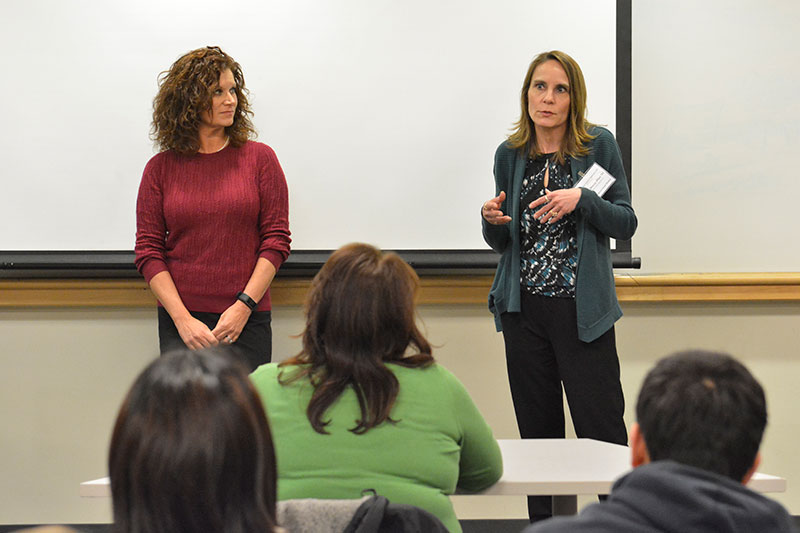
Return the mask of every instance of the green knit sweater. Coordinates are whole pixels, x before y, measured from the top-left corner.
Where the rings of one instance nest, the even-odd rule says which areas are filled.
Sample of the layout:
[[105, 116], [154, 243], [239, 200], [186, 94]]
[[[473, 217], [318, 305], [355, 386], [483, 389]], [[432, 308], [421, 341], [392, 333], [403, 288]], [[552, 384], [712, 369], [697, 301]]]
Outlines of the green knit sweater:
[[[278, 384], [278, 364], [270, 363], [259, 368], [250, 376], [263, 400], [271, 428], [277, 456], [279, 500], [306, 498], [337, 499], [360, 498], [363, 490], [372, 489], [392, 502], [415, 505], [433, 513], [454, 533], [461, 529], [448, 496], [458, 489], [470, 492], [481, 490], [495, 483], [502, 475], [502, 460], [499, 448], [490, 429], [462, 384], [447, 370], [436, 364], [426, 368], [407, 368], [392, 364], [387, 365], [399, 381], [399, 392], [390, 417], [397, 423], [384, 423], [360, 435], [350, 432], [360, 415], [355, 393], [350, 388], [325, 412], [324, 420], [329, 420], [328, 435], [315, 433], [305, 413], [313, 390], [306, 378], [287, 385]], [[289, 373], [292, 367], [283, 367]]]
[[[637, 219], [631, 204], [630, 194], [618, 146], [612, 134], [606, 128], [594, 127], [590, 131], [595, 137], [589, 144], [590, 153], [583, 158], [568, 158], [574, 183], [595, 161], [617, 179], [602, 198], [590, 190], [581, 189], [581, 197], [574, 212], [570, 216], [576, 216], [578, 264], [576, 278], [576, 304], [579, 340], [590, 343], [607, 331], [623, 315], [616, 297], [609, 238], [624, 240], [632, 238], [637, 226]], [[494, 313], [497, 330], [502, 331], [500, 316], [504, 312], [520, 312], [520, 240], [519, 225], [521, 188], [526, 166], [527, 156], [523, 150], [511, 150], [504, 141], [496, 150], [494, 168], [496, 194], [505, 190], [507, 198], [501, 209], [513, 219], [506, 225], [491, 225], [482, 218], [484, 239], [490, 247], [501, 255], [489, 297], [489, 308]]]

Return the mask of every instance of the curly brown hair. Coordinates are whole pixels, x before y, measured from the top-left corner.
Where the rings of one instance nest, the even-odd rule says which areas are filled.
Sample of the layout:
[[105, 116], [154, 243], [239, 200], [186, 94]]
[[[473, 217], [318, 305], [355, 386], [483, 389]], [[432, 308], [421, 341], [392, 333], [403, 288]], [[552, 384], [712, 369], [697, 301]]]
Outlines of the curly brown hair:
[[153, 120], [150, 134], [160, 151], [171, 150], [188, 155], [197, 153], [200, 148], [198, 134], [202, 113], [210, 109], [213, 92], [219, 83], [220, 75], [226, 70], [231, 70], [235, 81], [238, 104], [235, 111], [233, 124], [225, 129], [231, 145], [237, 147], [241, 146], [248, 140], [256, 137], [256, 131], [250, 119], [252, 113], [247, 97], [249, 92], [246, 88], [241, 67], [235, 60], [216, 46], [209, 46], [186, 53], [174, 62], [170, 69], [159, 74], [159, 90], [153, 102]]

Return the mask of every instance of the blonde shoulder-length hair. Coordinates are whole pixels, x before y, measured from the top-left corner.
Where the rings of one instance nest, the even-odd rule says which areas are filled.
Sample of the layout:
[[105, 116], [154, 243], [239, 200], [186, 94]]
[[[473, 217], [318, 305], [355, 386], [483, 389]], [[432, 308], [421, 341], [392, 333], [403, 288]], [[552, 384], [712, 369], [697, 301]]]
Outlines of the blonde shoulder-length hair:
[[576, 61], [566, 53], [556, 50], [541, 53], [534, 58], [528, 69], [521, 92], [521, 115], [508, 138], [508, 145], [514, 149], [523, 149], [532, 157], [536, 157], [541, 154], [536, 140], [534, 125], [528, 111], [528, 91], [535, 69], [544, 62], [551, 60], [557, 61], [562, 67], [567, 75], [569, 86], [570, 108], [565, 137], [555, 157], [558, 162], [564, 164], [567, 156], [576, 157], [586, 156], [589, 152], [588, 143], [596, 136], [587, 132], [593, 125], [586, 120], [586, 86], [582, 72]]

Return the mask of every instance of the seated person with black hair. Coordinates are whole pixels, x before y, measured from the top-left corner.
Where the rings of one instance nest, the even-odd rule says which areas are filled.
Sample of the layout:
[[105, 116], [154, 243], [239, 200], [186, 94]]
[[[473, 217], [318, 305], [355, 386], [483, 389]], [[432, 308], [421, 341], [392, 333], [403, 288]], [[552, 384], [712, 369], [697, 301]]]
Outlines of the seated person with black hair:
[[528, 527], [524, 533], [581, 532], [647, 533], [652, 532], [757, 532], [762, 533], [795, 531], [792, 519], [781, 505], [745, 487], [760, 463], [759, 448], [767, 420], [765, 395], [761, 386], [744, 366], [727, 354], [703, 351], [685, 351], [661, 359], [645, 378], [636, 407], [637, 423], [632, 426], [630, 437], [633, 471], [616, 481], [607, 501], [589, 506], [576, 517], [553, 518]]
[[112, 435], [108, 462], [111, 485], [114, 520], [112, 531], [116, 533], [182, 533], [239, 532], [278, 533], [284, 531], [276, 525], [276, 464], [270, 429], [259, 397], [248, 377], [246, 368], [221, 348], [194, 351], [185, 349], [169, 353], [153, 361], [137, 378], [121, 406]]

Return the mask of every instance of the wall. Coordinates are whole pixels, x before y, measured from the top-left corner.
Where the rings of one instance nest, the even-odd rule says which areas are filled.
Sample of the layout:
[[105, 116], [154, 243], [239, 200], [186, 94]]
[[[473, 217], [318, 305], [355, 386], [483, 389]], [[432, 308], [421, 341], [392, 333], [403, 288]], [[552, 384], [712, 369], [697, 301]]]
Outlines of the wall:
[[[110, 521], [109, 500], [79, 498], [78, 483], [106, 475], [105, 462], [110, 431], [120, 401], [135, 376], [157, 351], [154, 311], [144, 309], [52, 310], [0, 310], [0, 367], [7, 369], [0, 376], [0, 418], [4, 425], [0, 438], [0, 524], [61, 522], [66, 524]], [[764, 457], [761, 470], [788, 478], [788, 492], [774, 495], [795, 514], [800, 514], [800, 459], [794, 451], [800, 432], [796, 415], [796, 384], [800, 369], [795, 347], [800, 345], [797, 323], [800, 316], [800, 302], [785, 303], [707, 304], [669, 304], [631, 303], [623, 305], [626, 315], [617, 326], [624, 390], [628, 401], [626, 420], [631, 423], [633, 403], [642, 378], [655, 359], [677, 349], [698, 346], [729, 351], [742, 358], [764, 385], [768, 395], [770, 421], [762, 449]], [[505, 375], [501, 335], [494, 332], [490, 316], [482, 305], [439, 305], [421, 307], [421, 317], [431, 341], [438, 346], [434, 354], [464, 382], [499, 439], [518, 437]], [[461, 518], [520, 518], [526, 516], [523, 498], [456, 497], [456, 509]], [[301, 310], [293, 306], [275, 310], [274, 332], [276, 358], [296, 353], [299, 341], [290, 337], [302, 329]]]

